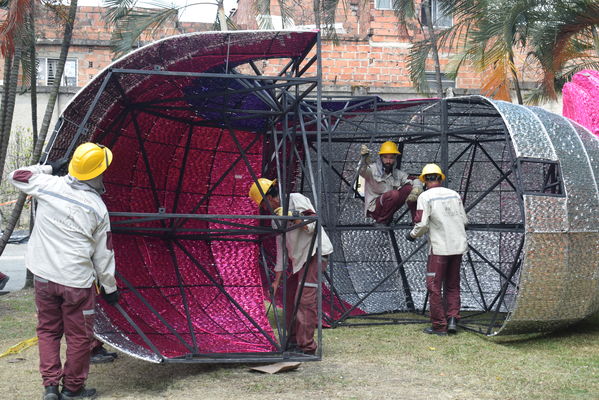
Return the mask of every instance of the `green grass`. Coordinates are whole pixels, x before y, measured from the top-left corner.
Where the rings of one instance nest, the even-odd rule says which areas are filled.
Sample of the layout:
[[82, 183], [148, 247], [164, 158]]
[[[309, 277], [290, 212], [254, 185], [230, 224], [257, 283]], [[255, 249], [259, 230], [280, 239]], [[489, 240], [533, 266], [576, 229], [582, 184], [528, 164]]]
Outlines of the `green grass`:
[[[121, 354], [114, 364], [92, 366], [89, 384], [99, 390], [102, 399], [311, 399], [524, 399], [529, 400], [598, 399], [599, 393], [599, 314], [572, 327], [534, 339], [499, 343], [476, 333], [462, 332], [450, 337], [429, 336], [421, 333], [423, 325], [387, 325], [364, 327], [342, 327], [323, 331], [323, 361], [304, 363], [298, 370], [275, 375], [262, 374], [249, 370], [247, 365], [150, 364]], [[0, 297], [0, 351], [34, 335], [35, 317], [31, 290]], [[37, 368], [37, 349], [31, 348], [18, 355], [0, 359], [0, 381], [8, 383], [9, 389], [25, 398], [37, 398], [41, 390]]]

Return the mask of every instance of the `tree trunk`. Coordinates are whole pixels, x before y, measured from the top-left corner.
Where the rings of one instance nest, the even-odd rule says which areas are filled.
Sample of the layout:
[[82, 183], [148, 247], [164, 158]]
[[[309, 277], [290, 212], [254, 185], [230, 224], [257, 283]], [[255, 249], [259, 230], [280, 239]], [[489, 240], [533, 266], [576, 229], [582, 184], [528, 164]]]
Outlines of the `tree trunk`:
[[[31, 79], [31, 89], [30, 93], [31, 99], [32, 133], [33, 153], [38, 137], [37, 114], [37, 81], [36, 52], [35, 21], [35, 1], [33, 1], [31, 5], [31, 9], [29, 21], [31, 33], [30, 48], [30, 62], [33, 67]], [[33, 275], [29, 269], [26, 270], [25, 288], [33, 288]], [[34, 216], [33, 207], [30, 207], [29, 224], [29, 235], [31, 235], [34, 223]]]
[[0, 177], [3, 177], [4, 166], [6, 158], [11, 131], [16, 97], [17, 92], [18, 74], [21, 61], [21, 55], [22, 53], [21, 44], [16, 40], [15, 48], [13, 56], [8, 88], [5, 86], [5, 90], [8, 90], [7, 102], [4, 104], [3, 111], [4, 120], [3, 120], [0, 144]]
[[12, 65], [12, 56], [7, 55], [5, 58], [4, 69], [3, 88], [2, 99], [0, 105], [0, 143], [2, 139], [2, 134], [4, 130], [4, 125], [6, 118], [5, 119], [8, 100], [10, 80]]
[[429, 36], [429, 40], [431, 44], [431, 49], [433, 57], [435, 70], [435, 77], [437, 85], [437, 95], [440, 99], [444, 97], [444, 93], [442, 85], [441, 70], [439, 57], [437, 44], [437, 40], [432, 19], [431, 4], [431, 0], [426, 0], [424, 3], [423, 11], [425, 14], [425, 19], [427, 22], [427, 28]]
[[320, 0], [313, 0], [313, 8], [315, 19], [315, 25], [316, 29], [320, 30], [321, 28], [321, 4]]
[[221, 31], [228, 31], [227, 20], [224, 9], [224, 0], [219, 0], [217, 6], [217, 12], [219, 20], [220, 28]]
[[[38, 162], [40, 157], [47, 134], [55, 105], [57, 99], [69, 49], [71, 42], [74, 22], [77, 11], [77, 0], [71, 0], [67, 22], [66, 22], [59, 60], [56, 71], [56, 75], [48, 101], [38, 139], [35, 145], [34, 151], [32, 155], [31, 163]], [[16, 204], [12, 211], [4, 231], [0, 240], [0, 254], [2, 254], [18, 220], [25, 202], [26, 194], [21, 191]]]
[[509, 53], [510, 68], [514, 80], [514, 84], [517, 97], [519, 105], [523, 105], [523, 99], [520, 86], [519, 83], [519, 79], [517, 75], [517, 71], [513, 68], [512, 67], [514, 64], [513, 54]]
[[31, 81], [31, 90], [30, 92], [31, 98], [32, 133], [33, 143], [34, 148], [38, 137], [37, 114], [37, 78], [36, 55], [35, 19], [35, 1], [33, 1], [31, 5], [31, 11], [29, 21], [31, 31], [30, 54], [30, 62], [33, 67]]

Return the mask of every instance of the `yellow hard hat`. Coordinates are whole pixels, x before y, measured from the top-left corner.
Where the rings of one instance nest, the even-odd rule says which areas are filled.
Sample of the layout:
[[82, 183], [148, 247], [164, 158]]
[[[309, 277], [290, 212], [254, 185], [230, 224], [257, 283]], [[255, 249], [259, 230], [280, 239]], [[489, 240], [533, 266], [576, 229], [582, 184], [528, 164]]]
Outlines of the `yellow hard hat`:
[[425, 182], [425, 176], [428, 175], [435, 174], [440, 175], [442, 180], [445, 180], [445, 176], [442, 171], [440, 167], [436, 164], [432, 163], [431, 164], [427, 164], [423, 167], [421, 175], [419, 177], [420, 181]]
[[378, 155], [384, 154], [401, 154], [398, 149], [397, 144], [391, 141], [385, 141], [381, 146]]
[[112, 152], [108, 148], [98, 144], [88, 142], [82, 144], [77, 147], [69, 164], [69, 174], [79, 180], [87, 180], [95, 178], [104, 172], [112, 162]]
[[[255, 181], [251, 186], [249, 192], [249, 197], [259, 206], [263, 200], [263, 196]], [[270, 189], [270, 187], [276, 183], [276, 179], [271, 181], [271, 180], [264, 178], [259, 178], [258, 183], [264, 194]]]

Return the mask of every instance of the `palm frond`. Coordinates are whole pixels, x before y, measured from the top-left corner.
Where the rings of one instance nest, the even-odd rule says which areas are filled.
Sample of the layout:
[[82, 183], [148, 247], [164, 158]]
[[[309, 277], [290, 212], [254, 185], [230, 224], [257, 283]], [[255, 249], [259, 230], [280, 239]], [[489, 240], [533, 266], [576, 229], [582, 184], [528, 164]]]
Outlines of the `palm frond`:
[[111, 24], [115, 24], [121, 19], [127, 16], [127, 15], [135, 6], [138, 0], [104, 0], [104, 4], [107, 10], [104, 15], [106, 21]]
[[271, 4], [270, 0], [255, 0], [253, 4], [254, 11], [257, 17], [258, 27], [260, 29], [275, 29], [272, 23], [271, 12], [270, 8]]
[[414, 0], [392, 0], [392, 7], [396, 16], [397, 16], [400, 22], [405, 25], [408, 20], [411, 19], [417, 18], [417, 15]]
[[163, 8], [157, 8], [131, 9], [127, 14], [116, 21], [116, 25], [111, 38], [113, 52], [117, 55], [121, 55], [126, 53], [131, 50], [144, 34], [152, 36], [154, 32], [167, 22], [171, 22], [176, 20], [178, 16], [179, 7], [170, 6]]
[[32, 0], [12, 0], [5, 5], [8, 7], [5, 19], [0, 24], [0, 53], [4, 57], [11, 57], [15, 48], [15, 40], [19, 39], [23, 36], [24, 22], [25, 18], [29, 13], [31, 8]]
[[510, 65], [509, 61], [505, 58], [497, 61], [491, 68], [490, 73], [484, 73], [483, 82], [481, 89], [481, 93], [486, 96], [491, 97], [498, 100], [502, 100], [511, 102], [509, 71]]
[[335, 27], [336, 19], [336, 14], [339, 0], [321, 0], [321, 10], [322, 16], [321, 27], [320, 27], [323, 33], [323, 37], [329, 39], [336, 41], [338, 39], [336, 33]]
[[287, 5], [287, 0], [279, 0], [279, 7], [281, 16], [282, 28], [283, 29], [287, 29], [291, 28], [293, 23], [292, 14], [292, 10], [288, 4]]
[[414, 43], [410, 49], [408, 60], [408, 67], [410, 74], [410, 79], [415, 86], [417, 91], [422, 94], [427, 95], [431, 92], [426, 77], [426, 61], [431, 50], [431, 43], [427, 40], [422, 40]]

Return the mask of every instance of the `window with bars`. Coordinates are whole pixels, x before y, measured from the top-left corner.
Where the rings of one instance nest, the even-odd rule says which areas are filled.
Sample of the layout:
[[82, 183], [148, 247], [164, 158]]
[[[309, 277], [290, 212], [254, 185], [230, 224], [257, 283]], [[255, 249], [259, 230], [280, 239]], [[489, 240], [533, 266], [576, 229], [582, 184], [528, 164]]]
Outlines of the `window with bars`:
[[[56, 78], [56, 73], [59, 60], [52, 58], [39, 58], [37, 61], [37, 79], [38, 85], [47, 86], [53, 85]], [[61, 86], [77, 86], [77, 59], [67, 59], [65, 65], [64, 72], [62, 77]]]
[[[426, 80], [431, 91], [437, 91], [437, 82], [436, 75], [435, 71], [425, 71]], [[441, 75], [441, 83], [444, 90], [449, 87], [454, 88], [456, 87], [456, 83], [455, 79], [449, 79], [446, 74], [442, 72]]]
[[[436, 0], [431, 0], [431, 10], [433, 25], [436, 28], [447, 28], [453, 26], [453, 20], [452, 15], [448, 15], [444, 14], [440, 1]], [[426, 18], [427, 13], [425, 13], [423, 9], [426, 4], [422, 4], [421, 9], [421, 20], [424, 25], [428, 24]]]

